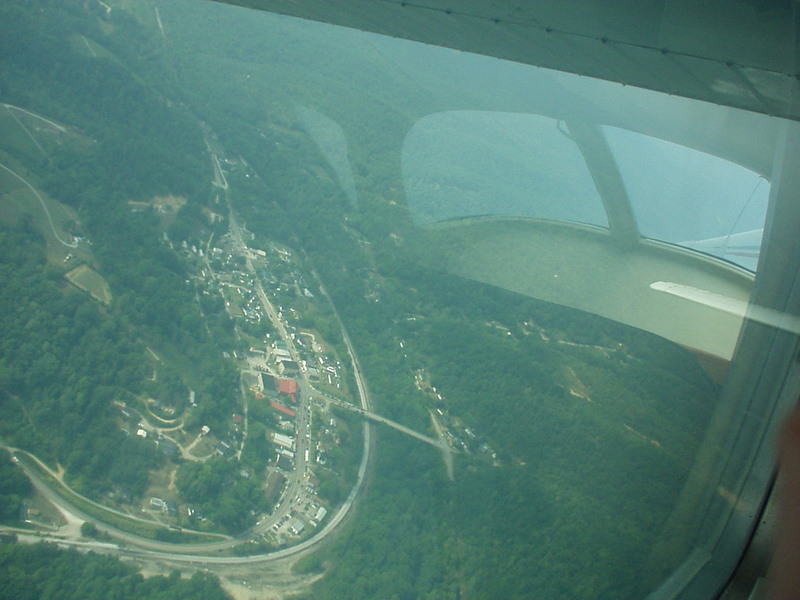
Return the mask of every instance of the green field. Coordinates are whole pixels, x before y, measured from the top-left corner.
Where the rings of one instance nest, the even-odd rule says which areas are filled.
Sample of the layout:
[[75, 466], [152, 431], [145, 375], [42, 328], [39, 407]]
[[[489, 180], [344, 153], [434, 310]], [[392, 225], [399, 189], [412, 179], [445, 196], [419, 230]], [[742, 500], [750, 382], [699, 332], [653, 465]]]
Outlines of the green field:
[[[83, 260], [89, 260], [92, 256], [83, 249], [70, 247], [60, 240], [71, 240], [71, 236], [65, 229], [67, 224], [76, 220], [74, 213], [70, 208], [50, 198], [40, 191], [41, 202], [31, 190], [4, 169], [0, 169], [0, 222], [12, 225], [18, 224], [22, 219], [29, 219], [33, 228], [41, 234], [46, 242], [48, 260], [55, 263], [61, 263], [70, 253]], [[42, 202], [48, 208], [50, 219], [43, 208]]]
[[75, 34], [71, 39], [72, 46], [77, 53], [98, 58], [114, 58], [112, 53], [95, 41], [83, 35]]
[[[23, 107], [4, 104], [0, 104], [0, 151], [8, 152], [32, 169], [48, 164], [53, 154], [66, 145], [77, 150], [87, 149], [93, 141], [65, 125], [56, 122], [44, 115], [38, 114]], [[82, 37], [77, 38], [83, 43]]]
[[71, 223], [77, 222], [77, 217], [72, 209], [47, 195], [41, 188], [41, 179], [37, 174], [50, 159], [50, 151], [56, 146], [67, 142], [77, 148], [83, 147], [88, 140], [45, 118], [15, 107], [0, 104], [0, 222], [14, 225], [25, 219], [30, 219], [31, 224], [46, 240], [48, 261], [59, 263], [70, 253], [83, 260], [91, 259], [88, 252], [72, 247], [72, 237], [67, 230]]
[[105, 279], [98, 273], [86, 265], [83, 264], [65, 274], [66, 278], [77, 287], [89, 293], [93, 298], [106, 305], [110, 303], [112, 296], [109, 286]]
[[12, 114], [13, 109], [6, 106], [0, 106], [0, 133], [2, 133], [2, 141], [0, 141], [0, 149], [10, 152], [16, 157], [35, 160], [40, 160], [46, 157], [39, 145], [40, 144], [24, 126], [20, 115]]

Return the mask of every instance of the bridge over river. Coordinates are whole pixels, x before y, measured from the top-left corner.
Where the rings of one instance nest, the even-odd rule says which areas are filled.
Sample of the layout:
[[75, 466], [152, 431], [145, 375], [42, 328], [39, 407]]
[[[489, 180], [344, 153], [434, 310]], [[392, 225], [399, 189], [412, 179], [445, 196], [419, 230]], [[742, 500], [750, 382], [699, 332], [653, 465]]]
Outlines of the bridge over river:
[[438, 439], [433, 438], [387, 418], [372, 412], [348, 403], [338, 400], [326, 395], [325, 397], [334, 403], [339, 407], [356, 413], [374, 422], [381, 423], [435, 447], [442, 451], [443, 457], [449, 478], [454, 480], [453, 461], [453, 454], [459, 452], [448, 444], [440, 427], [433, 416], [431, 415], [434, 425], [439, 435]]

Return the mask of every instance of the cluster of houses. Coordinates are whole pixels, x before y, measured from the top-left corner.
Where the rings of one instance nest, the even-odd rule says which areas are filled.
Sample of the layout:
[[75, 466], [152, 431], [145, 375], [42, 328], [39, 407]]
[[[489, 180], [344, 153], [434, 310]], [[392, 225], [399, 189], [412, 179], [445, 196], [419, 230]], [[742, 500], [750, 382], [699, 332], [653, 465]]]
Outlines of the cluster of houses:
[[[342, 367], [338, 361], [325, 353], [313, 332], [301, 330], [296, 324], [303, 315], [292, 305], [294, 297], [306, 302], [315, 298], [293, 265], [291, 251], [272, 245], [269, 256], [266, 251], [250, 248], [243, 257], [240, 248], [228, 234], [217, 241], [217, 247], [209, 248], [206, 257], [198, 250], [190, 249], [196, 260], [198, 275], [205, 289], [202, 293], [221, 294], [230, 316], [263, 326], [263, 339], [243, 354], [233, 355], [248, 365], [242, 371], [243, 384], [257, 399], [268, 403], [278, 416], [277, 430], [268, 436], [274, 447], [274, 459], [269, 462], [264, 490], [267, 500], [273, 504], [284, 501], [293, 502], [292, 512], [273, 530], [276, 536], [300, 536], [310, 527], [316, 527], [328, 512], [317, 496], [319, 481], [310, 471], [303, 474], [303, 485], [300, 497], [283, 500], [282, 495], [290, 478], [294, 475], [297, 463], [295, 434], [302, 391], [299, 380], [306, 376], [310, 382], [342, 388]], [[257, 280], [261, 281], [274, 297], [281, 330], [285, 329], [288, 339], [276, 339], [274, 328], [278, 324], [266, 323], [270, 318], [257, 293]], [[305, 451], [305, 464], [315, 461], [324, 464], [325, 450], [318, 441]], [[248, 259], [255, 269], [256, 276], [245, 271], [245, 264]], [[329, 439], [336, 439], [336, 435], [326, 428]], [[238, 431], [236, 418], [242, 416], [234, 414], [234, 429]], [[250, 335], [258, 330], [241, 328]], [[231, 451], [225, 448], [222, 453], [227, 456]]]
[[[500, 466], [495, 450], [471, 428], [466, 426], [461, 420], [456, 417], [451, 416], [447, 410], [444, 396], [437, 388], [430, 383], [430, 377], [426, 369], [418, 369], [414, 376], [415, 385], [417, 389], [430, 397], [438, 405], [435, 409], [435, 418], [443, 427], [443, 434], [450, 448], [457, 448], [466, 453], [477, 452], [491, 460], [495, 466]], [[400, 343], [403, 348], [403, 342]]]

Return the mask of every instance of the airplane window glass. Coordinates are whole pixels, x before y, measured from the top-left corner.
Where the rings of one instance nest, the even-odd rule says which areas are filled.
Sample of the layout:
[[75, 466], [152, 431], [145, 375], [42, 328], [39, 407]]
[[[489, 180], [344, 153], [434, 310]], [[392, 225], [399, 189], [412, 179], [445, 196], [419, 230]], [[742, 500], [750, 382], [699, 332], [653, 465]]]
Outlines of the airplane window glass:
[[[427, 600], [710, 600], [724, 586], [747, 544], [770, 485], [776, 425], [797, 394], [798, 303], [800, 147], [797, 123], [618, 83], [216, 2], [173, 0], [0, 1], [0, 586], [26, 598], [73, 587], [77, 598], [114, 597], [222, 599], [276, 597]], [[319, 2], [251, 3], [339, 15], [339, 4], [402, 10], [426, 32], [460, 17], [479, 30], [490, 23], [446, 13], [430, 15], [412, 3]], [[553, 29], [552, 52], [574, 48]], [[149, 573], [184, 573], [138, 580], [139, 567]], [[475, 2], [487, 11], [503, 3]]]
[[616, 159], [632, 205], [637, 224], [642, 235], [696, 249], [730, 261], [755, 271], [761, 243], [770, 185], [766, 177], [747, 167], [714, 155], [710, 152], [691, 148], [672, 142], [615, 127], [602, 127]]
[[577, 222], [601, 226], [608, 224], [603, 205], [584, 159], [563, 122], [547, 116], [480, 111], [454, 111], [430, 115], [417, 121], [407, 135], [403, 147], [402, 161], [405, 191], [412, 217], [420, 225], [451, 219], [478, 216], [514, 216]]

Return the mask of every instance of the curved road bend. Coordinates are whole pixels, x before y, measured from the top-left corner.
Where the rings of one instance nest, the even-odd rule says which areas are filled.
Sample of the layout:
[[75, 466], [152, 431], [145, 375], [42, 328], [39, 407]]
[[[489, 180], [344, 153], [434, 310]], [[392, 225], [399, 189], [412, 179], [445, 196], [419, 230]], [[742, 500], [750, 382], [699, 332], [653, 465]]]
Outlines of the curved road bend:
[[[235, 538], [217, 542], [178, 544], [148, 539], [125, 532], [96, 520], [71, 504], [51, 490], [50, 486], [22, 462], [17, 462], [41, 494], [57, 508], [81, 520], [94, 523], [99, 530], [132, 547], [117, 546], [106, 542], [83, 542], [60, 539], [54, 536], [44, 535], [43, 539], [63, 545], [90, 547], [98, 551], [111, 552], [128, 556], [193, 564], [255, 564], [310, 552], [335, 530], [348, 514], [361, 490], [368, 464], [370, 443], [370, 425], [364, 421], [364, 448], [356, 482], [346, 500], [316, 535], [292, 547], [263, 554], [247, 556], [216, 556], [205, 553], [222, 552], [254, 537], [273, 524], [272, 519]], [[356, 378], [360, 392], [367, 392], [358, 369]], [[370, 406], [368, 397], [361, 396], [362, 405]], [[348, 351], [353, 351], [348, 339]], [[355, 360], [355, 355], [351, 353], [351, 359]], [[4, 447], [11, 453], [12, 448]]]
[[65, 240], [60, 237], [57, 231], [50, 212], [44, 200], [37, 190], [28, 181], [4, 164], [0, 164], [0, 168], [5, 170], [18, 179], [29, 189], [38, 200], [46, 216], [55, 239], [64, 246], [70, 248], [77, 248], [79, 244], [73, 241], [71, 242]]
[[[98, 521], [82, 512], [51, 490], [49, 485], [23, 464], [18, 463], [37, 489], [57, 508], [85, 521], [94, 523], [98, 529], [132, 547], [121, 547], [101, 542], [78, 542], [46, 536], [41, 537], [63, 545], [88, 545], [99, 551], [112, 552], [128, 556], [193, 564], [255, 564], [310, 552], [334, 531], [343, 521], [350, 511], [362, 489], [368, 465], [371, 446], [371, 424], [365, 419], [363, 425], [364, 441], [361, 461], [356, 481], [347, 499], [316, 535], [292, 547], [258, 555], [246, 556], [215, 556], [209, 553], [221, 552], [259, 536], [289, 511], [290, 503], [285, 504], [284, 509], [261, 524], [234, 538], [218, 542], [179, 544], [148, 539], [128, 533]], [[326, 291], [322, 288], [336, 315], [352, 362], [362, 408], [368, 411], [372, 408], [370, 399], [353, 346], [341, 320]], [[231, 213], [231, 225], [241, 247], [246, 248], [237, 225]]]
[[[100, 504], [74, 490], [61, 479], [58, 474], [51, 469], [36, 456], [26, 451], [4, 445], [0, 442], [0, 447], [6, 450], [13, 457], [15, 452], [21, 452], [38, 464], [40, 468], [46, 472], [54, 479], [59, 482], [59, 485], [72, 494], [101, 510], [124, 518], [143, 523], [150, 526], [163, 526], [163, 523], [150, 519], [143, 518], [114, 509]], [[223, 534], [202, 532], [185, 528], [181, 530], [186, 533], [214, 537], [218, 537], [224, 540], [231, 540], [231, 536]], [[29, 470], [23, 462], [18, 464], [29, 477], [36, 476], [39, 482], [53, 493], [51, 487], [34, 472]], [[64, 501], [64, 505], [72, 508], [71, 513], [82, 512], [72, 506], [68, 501]], [[61, 498], [56, 493], [55, 496]], [[92, 520], [90, 518], [83, 520]]]

